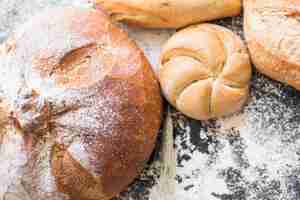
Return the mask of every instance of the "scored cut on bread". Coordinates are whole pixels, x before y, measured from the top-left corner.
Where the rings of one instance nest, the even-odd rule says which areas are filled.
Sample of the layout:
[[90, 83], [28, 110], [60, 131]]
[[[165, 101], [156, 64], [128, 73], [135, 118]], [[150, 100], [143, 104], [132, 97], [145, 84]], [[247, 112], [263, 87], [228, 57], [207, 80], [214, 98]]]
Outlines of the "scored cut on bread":
[[1, 164], [0, 171], [0, 199], [9, 199], [13, 196], [23, 196], [24, 190], [30, 199], [39, 200], [107, 200], [121, 192], [140, 173], [154, 148], [158, 130], [160, 126], [162, 107], [159, 85], [151, 68], [143, 53], [124, 31], [113, 24], [106, 15], [99, 11], [89, 9], [73, 8], [57, 8], [48, 10], [34, 17], [20, 28], [1, 48], [0, 61], [0, 160]]

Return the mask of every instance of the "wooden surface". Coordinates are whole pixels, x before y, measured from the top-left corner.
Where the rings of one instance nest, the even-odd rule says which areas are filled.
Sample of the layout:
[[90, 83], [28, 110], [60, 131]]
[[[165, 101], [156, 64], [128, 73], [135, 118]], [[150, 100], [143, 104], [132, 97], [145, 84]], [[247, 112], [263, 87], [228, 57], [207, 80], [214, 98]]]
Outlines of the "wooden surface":
[[[254, 72], [251, 89], [251, 96], [247, 105], [242, 112], [228, 118], [205, 122], [196, 121], [189, 119], [172, 109], [172, 116], [174, 128], [174, 139], [177, 161], [174, 167], [176, 175], [174, 187], [175, 199], [183, 200], [300, 200], [300, 97], [300, 93], [292, 88], [276, 82]], [[17, 26], [29, 17], [43, 8], [60, 4], [65, 5], [73, 4], [86, 6], [81, 1], [35, 0], [30, 1], [20, 0], [0, 0], [0, 41], [4, 40]], [[156, 150], [141, 176], [124, 192], [116, 200], [148, 200], [161, 182], [160, 176], [163, 166], [161, 153], [167, 143], [160, 135]], [[144, 50], [155, 69], [157, 65], [160, 47], [174, 31], [162, 30], [147, 30], [128, 28], [130, 34]], [[214, 22], [226, 26], [243, 37], [242, 16]], [[158, 200], [166, 200], [162, 197]]]

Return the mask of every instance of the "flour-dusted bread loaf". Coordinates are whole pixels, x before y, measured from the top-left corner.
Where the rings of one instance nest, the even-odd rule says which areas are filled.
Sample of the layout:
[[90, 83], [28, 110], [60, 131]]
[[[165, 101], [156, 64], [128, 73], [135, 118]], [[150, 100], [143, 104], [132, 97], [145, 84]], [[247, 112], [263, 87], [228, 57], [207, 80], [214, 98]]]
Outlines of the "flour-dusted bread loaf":
[[107, 200], [118, 194], [135, 178], [142, 169], [153, 150], [160, 123], [162, 107], [159, 86], [146, 58], [133, 41], [129, 39], [126, 33], [111, 23], [107, 16], [98, 11], [75, 8], [58, 8], [43, 12], [21, 27], [1, 48], [0, 67], [0, 199], [11, 200]]
[[245, 8], [245, 20], [244, 24], [245, 34], [252, 60], [259, 71], [268, 76], [274, 79], [288, 84], [300, 90], [300, 12], [300, 1], [294, 0], [244, 0]]
[[199, 22], [207, 21], [225, 17], [239, 15], [241, 8], [241, 0], [94, 0], [99, 7], [108, 11], [114, 20], [127, 22], [132, 25], [150, 28], [177, 28], [182, 27]]
[[183, 113], [190, 117], [201, 120], [205, 120], [224, 116], [240, 110], [247, 99], [249, 91], [249, 84], [251, 77], [251, 65], [247, 51], [241, 39], [231, 31], [221, 26], [209, 24], [202, 24], [189, 27], [178, 32], [168, 40], [163, 49], [161, 54], [159, 76], [162, 89], [165, 96], [170, 103]]

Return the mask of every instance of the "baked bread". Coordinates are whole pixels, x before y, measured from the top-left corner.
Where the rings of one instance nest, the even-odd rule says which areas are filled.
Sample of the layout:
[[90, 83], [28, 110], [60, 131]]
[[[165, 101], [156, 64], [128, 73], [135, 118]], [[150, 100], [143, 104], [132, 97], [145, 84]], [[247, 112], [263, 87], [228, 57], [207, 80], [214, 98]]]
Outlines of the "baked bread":
[[255, 65], [260, 72], [274, 79], [288, 84], [300, 90], [300, 41], [299, 37], [300, 33], [300, 1], [294, 0], [244, 0], [245, 8], [244, 26], [245, 34], [252, 60]]
[[129, 39], [126, 33], [111, 23], [108, 17], [99, 11], [76, 8], [59, 8], [48, 10], [37, 16], [23, 26], [2, 47], [0, 59], [0, 162], [0, 199], [45, 200], [108, 200], [124, 189], [140, 172], [153, 150], [160, 123], [162, 106], [159, 86], [148, 62], [142, 52], [133, 41]]
[[178, 28], [199, 22], [207, 21], [226, 17], [238, 15], [241, 9], [241, 0], [186, 0], [188, 1], [180, 0], [95, 0], [96, 6], [104, 9], [108, 11], [114, 20], [127, 22], [132, 25], [150, 28]]
[[249, 84], [251, 77], [251, 66], [246, 49], [241, 39], [231, 31], [221, 26], [209, 24], [202, 24], [189, 27], [178, 32], [168, 40], [164, 46], [161, 54], [160, 63], [159, 78], [164, 95], [170, 103], [183, 113], [192, 118], [200, 120], [205, 120], [224, 116], [240, 110], [247, 99], [249, 91]]

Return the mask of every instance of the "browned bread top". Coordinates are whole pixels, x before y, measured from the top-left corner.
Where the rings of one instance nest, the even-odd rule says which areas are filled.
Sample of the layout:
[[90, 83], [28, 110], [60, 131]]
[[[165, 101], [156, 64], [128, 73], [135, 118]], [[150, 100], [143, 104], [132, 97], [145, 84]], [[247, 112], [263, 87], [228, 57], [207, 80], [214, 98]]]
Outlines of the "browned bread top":
[[276, 80], [289, 84], [298, 89], [300, 89], [300, 41], [299, 37], [300, 33], [300, 1], [294, 0], [245, 0], [244, 3], [245, 11], [244, 26], [246, 38], [253, 62], [259, 71]]
[[132, 25], [150, 28], [177, 28], [182, 27], [199, 22], [207, 21], [225, 17], [239, 15], [241, 8], [241, 0], [94, 0], [94, 1], [98, 7], [104, 9], [110, 13], [113, 19], [126, 22]]
[[[1, 127], [0, 160], [4, 167], [0, 168], [0, 175], [9, 170], [8, 181], [0, 179], [0, 185], [6, 188], [0, 198], [5, 195], [12, 195], [10, 190], [17, 191], [19, 183], [26, 186], [26, 191], [31, 198], [37, 200], [51, 199], [56, 200], [104, 200], [109, 199], [117, 194], [134, 179], [143, 167], [153, 150], [160, 122], [162, 108], [159, 87], [149, 64], [142, 52], [133, 41], [129, 39], [126, 33], [111, 23], [106, 15], [98, 11], [75, 8], [59, 8], [47, 11], [37, 16], [20, 28], [12, 38], [3, 45], [0, 58], [1, 68], [1, 98], [0, 113], [6, 114], [0, 119]], [[13, 149], [7, 152], [7, 148]]]

